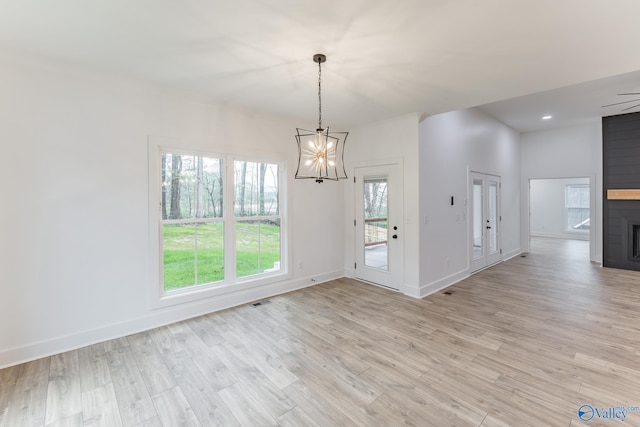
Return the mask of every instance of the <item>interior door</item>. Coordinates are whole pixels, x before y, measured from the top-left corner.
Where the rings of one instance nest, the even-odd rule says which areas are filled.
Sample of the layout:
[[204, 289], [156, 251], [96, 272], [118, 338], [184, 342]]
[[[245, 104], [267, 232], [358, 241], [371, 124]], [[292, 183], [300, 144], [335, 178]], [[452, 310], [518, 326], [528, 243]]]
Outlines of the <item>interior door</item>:
[[494, 264], [501, 261], [500, 226], [500, 187], [500, 177], [486, 174], [472, 172], [470, 186], [470, 206], [471, 228], [470, 256], [471, 262], [470, 271], [473, 272]]
[[399, 289], [402, 278], [402, 269], [403, 233], [401, 220], [402, 216], [402, 178], [399, 164], [391, 164], [380, 166], [355, 168], [354, 178], [355, 186], [355, 246], [356, 250], [355, 277], [359, 279], [395, 289]]

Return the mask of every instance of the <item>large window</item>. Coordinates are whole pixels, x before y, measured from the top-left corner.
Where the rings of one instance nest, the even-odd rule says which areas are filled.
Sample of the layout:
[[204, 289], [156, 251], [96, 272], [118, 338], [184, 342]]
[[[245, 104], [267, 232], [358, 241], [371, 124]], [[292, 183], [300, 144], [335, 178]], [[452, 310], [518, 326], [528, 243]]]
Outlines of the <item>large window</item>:
[[567, 184], [565, 187], [565, 210], [566, 230], [573, 232], [587, 232], [590, 228], [590, 190], [588, 184]]
[[283, 273], [285, 269], [281, 266], [283, 234], [281, 211], [281, 165], [276, 162], [237, 160], [231, 156], [190, 154], [160, 149], [160, 178], [161, 186], [158, 190], [160, 209], [160, 234], [159, 238], [161, 294], [183, 292], [191, 288], [219, 287]]

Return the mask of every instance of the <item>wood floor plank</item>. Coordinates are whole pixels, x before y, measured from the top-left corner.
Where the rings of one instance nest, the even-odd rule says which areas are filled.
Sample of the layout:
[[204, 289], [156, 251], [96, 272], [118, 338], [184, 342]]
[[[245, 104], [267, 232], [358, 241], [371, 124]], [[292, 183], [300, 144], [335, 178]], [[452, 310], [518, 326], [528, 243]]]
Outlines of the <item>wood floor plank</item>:
[[225, 340], [218, 330], [215, 323], [210, 321], [210, 316], [200, 316], [192, 319], [188, 322], [188, 327], [193, 330], [203, 343], [208, 346], [212, 346], [222, 344]]
[[181, 345], [176, 338], [174, 334], [168, 326], [164, 326], [148, 331], [149, 336], [151, 337], [156, 347], [162, 355], [179, 352], [183, 350]]
[[298, 427], [302, 426], [313, 427], [321, 427], [314, 420], [301, 409], [297, 406], [289, 411], [282, 415], [276, 420], [278, 425], [282, 427]]
[[457, 411], [450, 408], [445, 408], [434, 402], [428, 403], [421, 401], [419, 397], [408, 400], [400, 399], [390, 394], [381, 396], [369, 409], [375, 414], [376, 425], [395, 426], [394, 422], [400, 421], [404, 424], [408, 425], [423, 426], [442, 426], [473, 427], [478, 425], [478, 424], [465, 420], [458, 415]]
[[46, 425], [45, 427], [82, 427], [85, 425], [83, 421], [83, 413], [78, 413], [71, 416], [57, 421]]
[[80, 369], [77, 350], [51, 356], [47, 395], [45, 424], [50, 424], [71, 416], [82, 412], [81, 386]]
[[338, 408], [326, 399], [320, 394], [309, 388], [303, 379], [289, 386], [284, 390], [291, 400], [295, 402], [297, 407], [307, 414], [317, 423], [321, 426], [350, 426], [354, 425], [354, 421]]
[[110, 371], [121, 417], [124, 426], [134, 426], [156, 416], [156, 411], [136, 362], [135, 358], [130, 348], [127, 346], [107, 353], [107, 359], [109, 362]]
[[154, 417], [146, 420], [137, 426], [135, 427], [164, 427], [159, 417]]
[[239, 377], [238, 373], [231, 369], [231, 364], [225, 363], [224, 354], [218, 353], [218, 348], [226, 344], [226, 343], [217, 346], [209, 347], [188, 327], [174, 334], [183, 349], [191, 358], [199, 370], [216, 389], [221, 389], [237, 382]]
[[79, 365], [82, 391], [87, 391], [111, 383], [111, 376], [107, 359], [104, 352], [95, 351], [94, 346], [90, 346], [79, 349], [78, 352]]
[[249, 402], [261, 402], [263, 407], [268, 413], [270, 419], [276, 419], [284, 413], [290, 410], [293, 406], [286, 395], [265, 375], [256, 367], [250, 363], [246, 363], [239, 350], [228, 343], [214, 347], [219, 353], [220, 357], [224, 358], [226, 366], [231, 366], [234, 370], [238, 372], [238, 381], [233, 385], [235, 390], [243, 390]]
[[242, 345], [238, 347], [229, 347], [229, 351], [248, 365], [256, 368], [276, 386], [281, 389], [299, 380], [297, 376], [288, 370], [283, 362], [281, 357], [274, 358], [263, 350], [259, 345]]
[[181, 390], [180, 387], [176, 386], [153, 397], [153, 402], [162, 425], [167, 426], [202, 426]]
[[118, 427], [122, 426], [122, 422], [113, 384], [110, 383], [103, 386], [99, 386], [93, 389], [82, 392], [83, 417], [85, 426], [106, 427]]
[[3, 421], [8, 409], [9, 404], [15, 388], [21, 367], [17, 365], [4, 369], [0, 370], [0, 426], [3, 425]]
[[292, 372], [299, 377], [306, 380], [308, 384], [314, 383], [320, 385], [336, 394], [340, 394], [349, 395], [351, 400], [365, 404], [370, 403], [382, 394], [382, 390], [378, 389], [373, 383], [369, 382], [364, 378], [340, 365], [337, 361], [333, 361], [327, 358], [321, 353], [310, 347], [306, 347], [300, 342], [301, 348], [305, 348], [301, 352], [304, 356], [293, 354], [283, 356], [283, 360], [289, 367]]
[[217, 384], [213, 384], [203, 375], [194, 362], [185, 351], [174, 353], [166, 354], [165, 357], [185, 397], [196, 415], [202, 424], [208, 426], [235, 426], [239, 425], [237, 420], [218, 394]]
[[3, 422], [8, 426], [41, 426], [45, 424], [45, 415], [50, 362], [52, 358], [48, 357], [20, 365], [19, 370], [20, 372], [16, 381], [10, 401], [6, 409]]
[[222, 389], [218, 393], [242, 426], [274, 426], [278, 424], [269, 413], [262, 402], [254, 400], [246, 391], [246, 387], [239, 382]]
[[150, 396], [154, 396], [163, 392], [176, 386], [176, 382], [155, 344], [148, 333], [141, 333], [127, 337], [131, 350], [135, 356], [138, 367]]

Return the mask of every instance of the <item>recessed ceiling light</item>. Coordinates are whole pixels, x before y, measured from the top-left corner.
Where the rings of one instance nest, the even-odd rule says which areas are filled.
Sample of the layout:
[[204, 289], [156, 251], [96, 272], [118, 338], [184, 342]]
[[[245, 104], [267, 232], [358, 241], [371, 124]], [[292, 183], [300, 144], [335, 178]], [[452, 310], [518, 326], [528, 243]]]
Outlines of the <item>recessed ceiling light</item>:
[[549, 120], [553, 117], [550, 115], [546, 115], [542, 117], [542, 120]]

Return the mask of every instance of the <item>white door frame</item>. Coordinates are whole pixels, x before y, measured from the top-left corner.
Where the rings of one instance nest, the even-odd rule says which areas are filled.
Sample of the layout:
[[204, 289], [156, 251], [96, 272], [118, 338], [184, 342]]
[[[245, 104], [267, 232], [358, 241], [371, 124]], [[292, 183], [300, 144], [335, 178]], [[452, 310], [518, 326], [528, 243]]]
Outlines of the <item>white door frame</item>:
[[[469, 253], [469, 272], [472, 273], [480, 270], [497, 263], [502, 260], [501, 232], [501, 181], [499, 175], [470, 171], [469, 174], [468, 233], [469, 237], [468, 241]], [[490, 183], [495, 183], [496, 187], [495, 214], [495, 218], [490, 218], [489, 193]], [[476, 226], [481, 226], [481, 244], [482, 252], [481, 256], [476, 256], [474, 249], [475, 230]], [[481, 181], [481, 207], [476, 207], [474, 201], [474, 181]], [[475, 218], [474, 211], [477, 208], [481, 214], [478, 225], [474, 222]], [[492, 235], [495, 235], [495, 248], [491, 252], [489, 242]]]
[[[402, 289], [404, 274], [404, 249], [403, 196], [404, 190], [403, 183], [402, 162], [391, 160], [387, 162], [372, 164], [371, 163], [358, 165], [353, 168], [354, 189], [353, 193], [354, 213], [354, 278], [397, 290]], [[363, 203], [361, 186], [363, 182], [362, 178], [366, 176], [381, 176], [382, 174], [388, 176], [389, 193], [388, 198], [388, 267], [386, 271], [380, 269], [368, 267], [365, 263], [365, 254], [363, 241], [364, 225]]]

